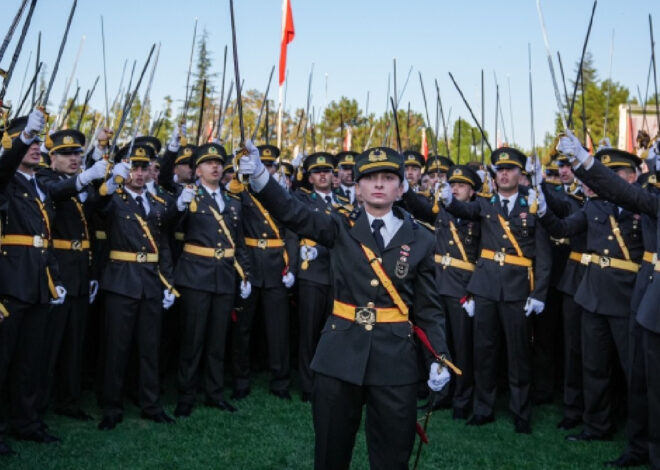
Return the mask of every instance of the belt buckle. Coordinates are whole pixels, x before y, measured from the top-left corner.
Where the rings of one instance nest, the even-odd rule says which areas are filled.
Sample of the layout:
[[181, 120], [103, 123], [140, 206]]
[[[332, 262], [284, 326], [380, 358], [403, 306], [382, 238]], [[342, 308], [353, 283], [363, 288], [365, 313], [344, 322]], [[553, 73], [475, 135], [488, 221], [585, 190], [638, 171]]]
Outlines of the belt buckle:
[[257, 247], [261, 249], [266, 249], [267, 247], [267, 240], [265, 239], [258, 239], [257, 243]]
[[591, 254], [585, 253], [584, 252], [581, 256], [580, 264], [587, 265], [591, 262]]
[[139, 263], [146, 263], [147, 261], [147, 253], [145, 252], [137, 252], [136, 255], [136, 262]]
[[601, 256], [599, 259], [599, 264], [601, 268], [605, 268], [610, 267], [611, 263], [611, 259], [609, 257]]
[[656, 251], [654, 254], [653, 252], [652, 263], [654, 265], [658, 263], [658, 254]]
[[219, 260], [220, 258], [221, 260], [224, 256], [224, 248], [216, 248], [214, 252], [214, 257]]
[[34, 235], [36, 236], [33, 236], [32, 246], [36, 248], [43, 248], [44, 246], [44, 239], [40, 236], [38, 235]]
[[441, 264], [442, 266], [447, 267], [451, 265], [451, 257], [448, 255], [443, 255], [441, 260]]
[[498, 262], [501, 265], [499, 266], [503, 266], [505, 260], [506, 254], [503, 252], [495, 252], [494, 257], [494, 261]]
[[376, 309], [371, 307], [356, 307], [355, 312], [355, 323], [359, 324], [364, 326], [367, 331], [371, 331], [373, 328], [373, 326], [376, 322]]
[[76, 251], [82, 251], [82, 244], [81, 240], [72, 240], [71, 243], [71, 250]]

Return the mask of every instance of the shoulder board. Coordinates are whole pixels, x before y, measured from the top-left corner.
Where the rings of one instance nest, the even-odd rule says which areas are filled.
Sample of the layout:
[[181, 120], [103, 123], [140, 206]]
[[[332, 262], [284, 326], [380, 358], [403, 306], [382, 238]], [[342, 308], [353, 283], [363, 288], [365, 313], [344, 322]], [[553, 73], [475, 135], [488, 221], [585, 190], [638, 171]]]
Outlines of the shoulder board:
[[423, 221], [417, 219], [411, 218], [413, 223], [421, 226], [427, 229], [432, 232], [436, 231], [435, 230], [435, 227]]
[[567, 195], [576, 200], [580, 202], [583, 202], [585, 198], [581, 195], [569, 193], [566, 193]]
[[154, 195], [150, 193], [149, 193], [153, 199], [160, 203], [164, 205], [166, 205], [166, 203], [164, 199], [158, 196]]
[[308, 195], [312, 193], [312, 191], [304, 187], [299, 187], [298, 190]]
[[422, 191], [415, 191], [415, 193], [425, 197], [431, 197], [430, 191], [426, 190]]
[[493, 194], [492, 193], [480, 192], [475, 195], [478, 197], [479, 197], [487, 199], [491, 199], [493, 196]]
[[229, 201], [230, 200], [232, 199], [241, 201], [240, 200], [240, 195], [238, 194], [227, 192], [225, 192], [225, 200]]
[[335, 194], [337, 200], [341, 201], [342, 202], [349, 203], [350, 201], [348, 198], [338, 193]]

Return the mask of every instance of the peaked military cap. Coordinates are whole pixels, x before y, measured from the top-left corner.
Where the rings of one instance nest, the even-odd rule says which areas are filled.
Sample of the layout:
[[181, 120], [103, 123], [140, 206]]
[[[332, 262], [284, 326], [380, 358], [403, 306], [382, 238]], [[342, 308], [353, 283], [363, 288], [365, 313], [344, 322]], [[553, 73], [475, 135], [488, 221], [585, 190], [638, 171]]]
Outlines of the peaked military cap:
[[482, 185], [481, 179], [476, 171], [470, 167], [466, 165], [455, 165], [450, 167], [448, 173], [448, 182], [451, 183], [458, 182], [463, 183], [467, 183], [471, 185], [475, 191], [479, 191]]
[[402, 181], [404, 177], [404, 172], [403, 157], [396, 151], [387, 147], [376, 147], [368, 149], [358, 156], [355, 163], [356, 177], [356, 182], [365, 175], [377, 172], [392, 172], [399, 176]]

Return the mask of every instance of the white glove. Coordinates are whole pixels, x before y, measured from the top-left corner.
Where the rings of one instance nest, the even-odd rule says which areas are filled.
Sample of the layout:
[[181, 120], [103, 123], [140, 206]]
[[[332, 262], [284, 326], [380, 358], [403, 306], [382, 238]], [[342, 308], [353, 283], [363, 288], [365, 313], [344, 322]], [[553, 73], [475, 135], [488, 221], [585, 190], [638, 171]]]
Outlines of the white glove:
[[175, 296], [173, 292], [172, 293], [169, 289], [165, 289], [163, 292], [163, 297], [162, 304], [163, 308], [167, 310], [168, 309], [173, 305], [175, 300]]
[[439, 392], [441, 390], [449, 383], [451, 378], [447, 368], [442, 366], [438, 363], [434, 361], [431, 366], [429, 374], [429, 379], [427, 383], [430, 389], [435, 392]]
[[52, 299], [50, 300], [50, 304], [55, 305], [60, 305], [64, 303], [67, 293], [67, 291], [63, 286], [59, 285], [54, 287], [57, 293], [58, 297], [57, 299]]
[[524, 308], [525, 316], [528, 317], [533, 313], [539, 314], [543, 311], [545, 306], [544, 302], [542, 302], [531, 297], [528, 297], [525, 304]]
[[21, 134], [21, 140], [26, 144], [31, 144], [35, 137], [43, 131], [45, 127], [46, 123], [46, 119], [43, 112], [40, 110], [35, 108], [29, 114], [26, 126]]
[[[297, 169], [302, 163], [303, 159], [303, 154], [298, 152], [294, 152], [296, 153], [296, 157], [291, 162], [293, 167]], [[297, 150], [297, 149], [298, 148], [294, 149]]]
[[242, 281], [240, 285], [240, 296], [242, 299], [246, 299], [250, 296], [251, 292], [251, 283], [248, 281]]
[[295, 277], [291, 272], [287, 272], [282, 278], [282, 281], [286, 288], [290, 288], [294, 285], [295, 281]]
[[194, 199], [195, 195], [195, 189], [190, 186], [185, 186], [182, 191], [177, 201], [177, 209], [181, 212], [185, 211], [188, 204]]
[[99, 286], [99, 284], [97, 280], [92, 280], [90, 281], [89, 292], [89, 304], [93, 304], [93, 303], [98, 292]]
[[318, 255], [318, 251], [316, 247], [309, 246], [305, 245], [302, 245], [300, 251], [300, 255], [302, 260], [312, 261], [316, 259]]
[[440, 189], [440, 194], [439, 196], [441, 201], [443, 205], [448, 206], [452, 203], [453, 195], [451, 187], [449, 183], [445, 182], [446, 183], [443, 183]]
[[410, 187], [410, 185], [407, 179], [405, 177], [403, 180], [403, 193], [405, 193], [409, 191]]
[[265, 168], [260, 158], [258, 149], [253, 145], [252, 141], [248, 139], [245, 143], [245, 147], [248, 151], [248, 155], [241, 157], [238, 172], [243, 175], [260, 175]]
[[561, 154], [568, 156], [571, 162], [578, 161], [580, 165], [584, 164], [590, 158], [590, 154], [583, 148], [581, 143], [577, 137], [568, 129], [567, 129], [564, 136], [561, 137], [556, 148]]
[[463, 302], [461, 306], [466, 312], [467, 314], [470, 318], [473, 318], [475, 313], [475, 303], [473, 298], [470, 298]]
[[[184, 124], [179, 126], [175, 126], [167, 145], [168, 150], [172, 152], [178, 152], [180, 145], [180, 141], [181, 135], [186, 135], [186, 129]], [[179, 127], [181, 127], [181, 131], [180, 133]]]
[[104, 178], [106, 173], [108, 162], [104, 159], [100, 159], [94, 163], [91, 167], [87, 169], [78, 175], [78, 182], [81, 187], [88, 186], [92, 181]]
[[543, 177], [542, 165], [541, 164], [540, 159], [532, 156], [530, 156], [526, 161], [525, 165], [525, 169], [530, 176], [533, 175], [537, 178], [537, 183], [541, 183], [539, 179]]
[[530, 189], [528, 192], [528, 205], [531, 206], [536, 202], [538, 203], [537, 210], [538, 215], [542, 217], [546, 214], [547, 210], [547, 203], [543, 192], [541, 191], [538, 192], [534, 189]]
[[116, 164], [115, 165], [112, 172], [113, 178], [118, 176], [124, 179], [125, 180], [129, 177], [130, 173], [131, 167], [128, 163], [124, 162], [120, 162]]
[[604, 137], [599, 143], [598, 147], [597, 148], [597, 152], [603, 149], [610, 148], [612, 147], [610, 141], [608, 137]]

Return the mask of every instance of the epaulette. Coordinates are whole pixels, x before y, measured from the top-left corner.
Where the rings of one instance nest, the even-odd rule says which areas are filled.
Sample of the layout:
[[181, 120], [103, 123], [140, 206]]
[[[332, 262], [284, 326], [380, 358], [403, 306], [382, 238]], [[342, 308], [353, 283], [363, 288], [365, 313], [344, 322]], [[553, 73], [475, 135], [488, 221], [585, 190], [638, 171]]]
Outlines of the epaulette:
[[475, 196], [480, 197], [487, 199], [491, 199], [493, 197], [493, 193], [479, 192], [475, 194], [477, 195]]
[[584, 202], [584, 196], [582, 196], [577, 194], [569, 193], [565, 193], [569, 196], [573, 198], [581, 203]]
[[164, 199], [151, 193], [149, 193], [153, 199], [160, 203], [164, 205], [166, 205], [166, 203]]
[[351, 203], [350, 202], [349, 198], [346, 197], [340, 194], [336, 193], [335, 194], [337, 200], [344, 202], [347, 204]]
[[229, 192], [225, 192], [225, 196], [226, 200], [234, 199], [240, 201], [240, 195]]
[[310, 195], [308, 194], [312, 194], [312, 191], [304, 187], [301, 187], [297, 189], [304, 193]]
[[434, 227], [426, 222], [411, 217], [413, 224], [417, 224], [427, 229], [432, 232], [435, 232], [435, 227]]
[[422, 191], [415, 191], [416, 194], [426, 197], [431, 197], [431, 195], [430, 191], [426, 190]]

